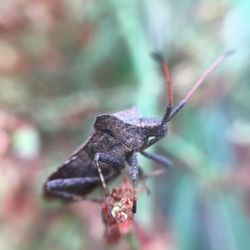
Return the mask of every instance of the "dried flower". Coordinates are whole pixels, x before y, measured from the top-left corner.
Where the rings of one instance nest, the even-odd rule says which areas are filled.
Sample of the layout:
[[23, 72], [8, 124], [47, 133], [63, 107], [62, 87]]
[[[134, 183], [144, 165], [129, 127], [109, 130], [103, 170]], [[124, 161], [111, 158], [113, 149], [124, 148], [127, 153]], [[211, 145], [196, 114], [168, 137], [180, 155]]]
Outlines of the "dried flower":
[[108, 243], [114, 243], [118, 241], [121, 237], [121, 236], [126, 234], [132, 229], [134, 216], [133, 211], [133, 207], [136, 199], [135, 197], [135, 193], [131, 185], [127, 176], [124, 176], [122, 186], [114, 188], [113, 189], [110, 195], [105, 200], [102, 204], [102, 217], [106, 228], [105, 231], [105, 237]]

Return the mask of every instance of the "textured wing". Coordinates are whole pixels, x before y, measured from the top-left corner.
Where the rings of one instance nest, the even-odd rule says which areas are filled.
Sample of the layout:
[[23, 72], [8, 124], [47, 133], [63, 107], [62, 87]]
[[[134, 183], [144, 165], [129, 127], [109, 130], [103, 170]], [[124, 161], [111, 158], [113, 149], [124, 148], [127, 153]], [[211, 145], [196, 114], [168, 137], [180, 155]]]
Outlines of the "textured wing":
[[[85, 152], [84, 147], [72, 155], [69, 160], [68, 160], [49, 177], [44, 187], [44, 191], [45, 197], [51, 198], [54, 197], [65, 199], [73, 199], [73, 196], [78, 196], [83, 197], [89, 193], [94, 189], [99, 186], [101, 186], [101, 182], [99, 178], [98, 172], [93, 162], [86, 151]], [[102, 170], [105, 180], [108, 181], [116, 177], [119, 173], [109, 166], [103, 163]], [[54, 180], [57, 180], [59, 186], [57, 192], [49, 192], [46, 188], [47, 183]], [[62, 197], [64, 196], [59, 194], [63, 192], [67, 192], [68, 194], [72, 194], [72, 197]], [[65, 180], [67, 180], [67, 183], [71, 183], [67, 187], [65, 184], [62, 188], [62, 183], [66, 183]], [[74, 181], [79, 180], [76, 182]]]
[[78, 177], [93, 176], [94, 174], [94, 169], [91, 168], [91, 162], [88, 157], [84, 156], [85, 152], [81, 150], [80, 151], [76, 153], [60, 167], [47, 179], [49, 180], [62, 179]]

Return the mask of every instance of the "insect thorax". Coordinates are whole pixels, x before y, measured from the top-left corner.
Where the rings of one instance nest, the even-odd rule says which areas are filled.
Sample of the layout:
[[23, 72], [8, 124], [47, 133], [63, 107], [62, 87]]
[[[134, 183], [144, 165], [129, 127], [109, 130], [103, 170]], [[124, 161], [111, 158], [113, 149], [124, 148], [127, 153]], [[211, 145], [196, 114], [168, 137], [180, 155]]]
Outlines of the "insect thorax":
[[113, 137], [117, 139], [123, 144], [127, 146], [131, 151], [140, 149], [143, 145], [145, 141], [146, 138], [142, 131], [142, 130], [140, 126], [140, 120], [139, 118], [123, 119], [120, 118], [115, 115], [104, 114], [97, 117], [94, 125], [95, 129], [96, 129], [108, 134]]

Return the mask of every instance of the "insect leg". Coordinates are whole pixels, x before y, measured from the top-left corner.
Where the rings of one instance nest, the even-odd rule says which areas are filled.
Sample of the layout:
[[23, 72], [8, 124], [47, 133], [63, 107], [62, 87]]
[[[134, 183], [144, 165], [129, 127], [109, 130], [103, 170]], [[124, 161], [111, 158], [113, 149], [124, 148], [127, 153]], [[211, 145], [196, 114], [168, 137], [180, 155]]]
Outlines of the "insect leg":
[[150, 195], [150, 190], [147, 185], [146, 182], [147, 179], [150, 178], [161, 175], [162, 174], [165, 172], [165, 169], [162, 168], [153, 170], [149, 171], [151, 172], [145, 173], [145, 172], [139, 165], [139, 180], [141, 181], [142, 185], [143, 191], [146, 191], [147, 194]]
[[138, 163], [137, 156], [135, 152], [133, 152], [128, 158], [127, 160], [129, 165], [131, 166], [130, 171], [130, 175], [134, 185], [135, 185], [138, 177], [139, 172], [138, 168]]
[[146, 190], [146, 192], [149, 196], [150, 192], [150, 191], [148, 187], [147, 186], [145, 181], [148, 177], [145, 173], [143, 169], [139, 166], [138, 168], [139, 172], [138, 176], [140, 181], [141, 181], [142, 185], [144, 190]]
[[167, 168], [171, 167], [173, 165], [172, 161], [167, 158], [167, 157], [157, 154], [150, 153], [143, 151], [141, 151], [141, 154], [147, 158], [148, 158], [158, 163]]
[[[133, 152], [128, 158], [127, 160], [130, 166], [131, 166], [130, 171], [130, 175], [132, 180], [134, 193], [135, 197], [136, 197], [136, 194], [137, 181], [139, 173], [139, 168], [138, 163], [137, 156], [135, 152]], [[136, 213], [137, 203], [137, 199], [135, 198], [132, 210], [133, 213]]]
[[105, 179], [102, 172], [101, 168], [99, 164], [99, 162], [103, 162], [108, 164], [114, 167], [119, 169], [123, 169], [125, 166], [124, 162], [113, 155], [105, 153], [96, 153], [94, 159], [95, 163], [97, 167], [98, 172], [103, 188], [106, 196], [109, 196], [110, 194], [110, 193], [106, 184]]
[[98, 152], [95, 156], [95, 161], [97, 168], [100, 179], [105, 193], [105, 196], [109, 196], [110, 194], [109, 190], [106, 184], [104, 177], [102, 173], [102, 171], [99, 165], [99, 156]]
[[[74, 193], [74, 189], [75, 189], [90, 185], [97, 183], [101, 180], [98, 176], [93, 176], [91, 177], [78, 177], [62, 179], [56, 179], [47, 181], [44, 186], [45, 194], [52, 195], [66, 199], [76, 200], [80, 200], [84, 198], [83, 197]], [[111, 176], [106, 176], [107, 179]]]

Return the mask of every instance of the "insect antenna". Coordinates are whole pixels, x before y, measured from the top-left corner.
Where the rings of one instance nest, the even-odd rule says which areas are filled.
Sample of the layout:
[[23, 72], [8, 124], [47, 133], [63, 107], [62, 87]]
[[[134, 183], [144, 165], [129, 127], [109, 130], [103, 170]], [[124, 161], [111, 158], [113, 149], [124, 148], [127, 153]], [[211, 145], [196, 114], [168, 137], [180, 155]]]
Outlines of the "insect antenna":
[[172, 82], [168, 66], [164, 59], [163, 55], [159, 52], [154, 52], [153, 54], [152, 52], [152, 57], [160, 64], [162, 73], [164, 77], [164, 79], [167, 85], [168, 91], [167, 106], [166, 111], [163, 118], [161, 122], [161, 125], [163, 125], [168, 121], [169, 117], [172, 112], [173, 108], [173, 93]]
[[163, 74], [168, 87], [168, 102], [165, 114], [164, 115], [161, 124], [162, 125], [166, 124], [169, 121], [183, 108], [186, 103], [196, 90], [208, 77], [226, 58], [234, 53], [235, 52], [230, 50], [224, 53], [217, 58], [208, 68], [201, 76], [198, 80], [182, 100], [178, 103], [176, 107], [173, 108], [173, 98], [172, 87], [172, 83], [170, 75], [167, 64], [165, 62], [162, 55], [158, 52], [153, 53], [154, 60], [155, 59], [160, 63]]

